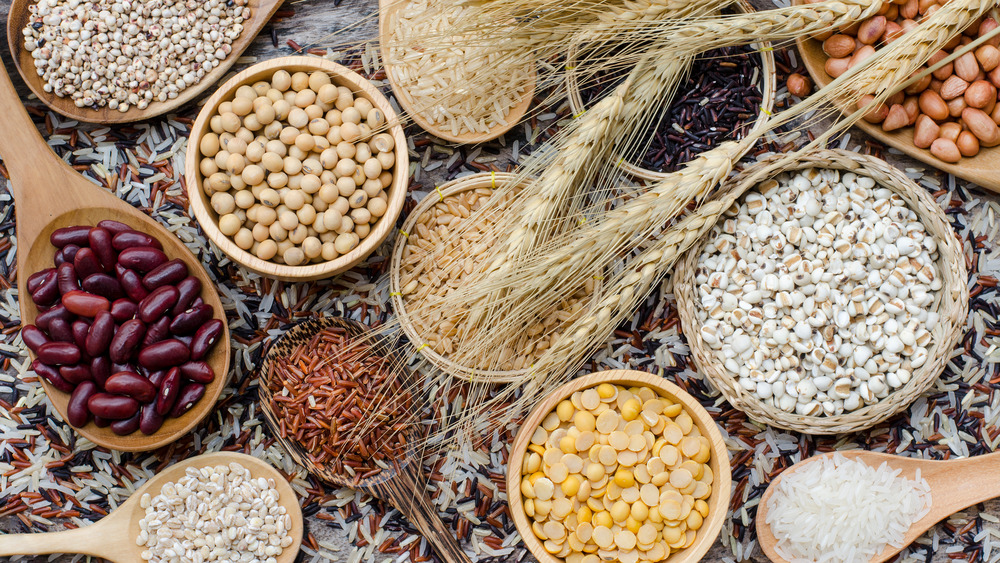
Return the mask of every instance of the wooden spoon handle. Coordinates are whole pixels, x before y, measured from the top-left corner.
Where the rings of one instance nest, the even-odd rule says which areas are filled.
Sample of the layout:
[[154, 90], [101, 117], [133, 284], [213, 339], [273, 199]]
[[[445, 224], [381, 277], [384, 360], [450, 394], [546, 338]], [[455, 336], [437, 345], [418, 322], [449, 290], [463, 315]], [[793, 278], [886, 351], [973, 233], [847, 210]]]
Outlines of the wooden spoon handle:
[[[64, 161], [56, 158], [29, 117], [4, 67], [4, 61], [0, 57], [0, 107], [4, 107], [3, 126], [0, 132], [0, 153], [11, 176], [12, 182], [10, 182], [16, 200], [21, 200], [21, 190], [25, 189], [25, 182], [18, 181], [19, 178], [28, 176], [31, 170], [43, 166], [53, 166]], [[39, 162], [43, 159], [47, 162]]]
[[415, 526], [434, 548], [441, 559], [446, 563], [472, 563], [465, 554], [451, 531], [446, 528], [428, 496], [425, 487], [425, 479], [420, 476], [419, 462], [413, 461], [398, 472], [396, 476], [384, 482], [370, 487], [377, 497], [388, 500]]
[[1000, 481], [996, 477], [1000, 472], [1000, 451], [994, 453], [927, 465], [921, 468], [922, 476], [932, 483], [933, 504], [930, 516], [937, 514], [939, 520], [948, 515], [978, 503], [1000, 496]]
[[81, 553], [118, 561], [114, 554], [102, 549], [101, 546], [118, 542], [130, 541], [125, 537], [110, 538], [105, 535], [106, 530], [97, 531], [98, 524], [85, 527], [56, 532], [0, 535], [0, 556], [53, 554], [60, 553]]

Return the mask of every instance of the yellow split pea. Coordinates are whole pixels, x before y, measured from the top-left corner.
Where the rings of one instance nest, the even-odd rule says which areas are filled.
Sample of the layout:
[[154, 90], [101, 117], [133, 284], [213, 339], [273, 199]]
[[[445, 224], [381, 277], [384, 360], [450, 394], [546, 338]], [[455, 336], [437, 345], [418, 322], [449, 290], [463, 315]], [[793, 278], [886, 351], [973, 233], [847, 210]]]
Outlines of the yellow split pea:
[[623, 563], [655, 562], [665, 560], [670, 554], [690, 546], [708, 514], [707, 498], [711, 495], [714, 475], [709, 466], [711, 445], [682, 406], [646, 387], [626, 388], [608, 383], [577, 392], [557, 405], [534, 432], [523, 463], [521, 489], [527, 516], [532, 519], [532, 531], [548, 552], [570, 563], [595, 563], [614, 559]]

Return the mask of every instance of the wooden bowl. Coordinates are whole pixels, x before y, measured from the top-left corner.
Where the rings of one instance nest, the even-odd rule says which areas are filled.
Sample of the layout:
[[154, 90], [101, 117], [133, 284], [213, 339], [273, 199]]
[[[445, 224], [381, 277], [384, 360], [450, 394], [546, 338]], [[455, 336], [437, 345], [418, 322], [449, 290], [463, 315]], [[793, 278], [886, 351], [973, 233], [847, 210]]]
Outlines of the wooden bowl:
[[731, 472], [729, 456], [721, 433], [709, 413], [690, 395], [664, 378], [646, 372], [627, 370], [611, 370], [591, 374], [575, 379], [556, 390], [531, 411], [521, 427], [511, 448], [506, 481], [509, 508], [517, 529], [529, 550], [540, 563], [563, 563], [563, 560], [548, 553], [534, 534], [524, 508], [520, 488], [524, 458], [533, 433], [540, 425], [543, 419], [563, 400], [568, 398], [576, 391], [591, 388], [602, 383], [608, 383], [626, 386], [646, 386], [663, 396], [682, 404], [684, 411], [690, 415], [703, 436], [707, 437], [712, 443], [712, 454], [709, 465], [714, 474], [713, 490], [707, 500], [709, 512], [692, 545], [669, 556], [665, 561], [672, 563], [692, 563], [700, 560], [716, 541], [726, 517], [731, 491]]
[[251, 10], [251, 17], [243, 23], [244, 29], [238, 38], [231, 43], [232, 51], [218, 66], [208, 73], [196, 84], [181, 91], [176, 98], [162, 102], [153, 102], [141, 110], [133, 106], [125, 112], [105, 107], [100, 109], [78, 108], [72, 99], [45, 92], [43, 79], [35, 71], [34, 60], [29, 52], [24, 49], [23, 28], [27, 25], [29, 17], [28, 7], [34, 0], [15, 0], [11, 3], [7, 23], [7, 33], [8, 43], [15, 65], [24, 81], [35, 95], [50, 108], [60, 114], [79, 121], [105, 124], [134, 122], [149, 119], [172, 111], [193, 100], [223, 77], [241, 55], [250, 45], [258, 33], [282, 4], [282, 0], [247, 0], [247, 5]]
[[707, 345], [701, 335], [701, 324], [696, 311], [696, 275], [702, 252], [713, 237], [708, 236], [689, 250], [678, 265], [673, 282], [680, 319], [695, 362], [703, 376], [722, 392], [729, 403], [748, 414], [753, 419], [782, 428], [810, 434], [828, 435], [865, 430], [901, 412], [934, 383], [951, 357], [952, 350], [962, 337], [969, 306], [968, 277], [961, 243], [952, 230], [947, 217], [925, 189], [918, 186], [901, 171], [876, 158], [842, 150], [820, 150], [801, 157], [777, 170], [770, 166], [785, 155], [776, 155], [757, 163], [723, 184], [716, 197], [742, 195], [745, 191], [782, 172], [811, 168], [831, 168], [870, 176], [880, 185], [900, 195], [917, 215], [931, 236], [937, 241], [939, 255], [937, 265], [943, 280], [943, 286], [931, 307], [941, 315], [933, 330], [926, 363], [914, 371], [909, 382], [875, 403], [841, 415], [829, 416], [805, 416], [780, 410], [743, 389], [714, 350]]
[[[994, 192], [1000, 192], [1000, 146], [987, 148], [983, 147], [975, 157], [964, 157], [957, 163], [953, 164], [944, 162], [931, 154], [929, 150], [917, 148], [913, 143], [913, 126], [905, 127], [892, 132], [885, 132], [879, 124], [873, 124], [860, 119], [855, 125], [871, 137], [916, 159], [953, 175], [970, 181]], [[807, 36], [800, 36], [795, 39], [805, 67], [819, 89], [835, 79], [825, 71], [825, 64], [828, 57], [822, 49], [822, 42]], [[838, 106], [845, 115], [853, 112], [853, 108], [848, 108], [841, 102]], [[793, 4], [798, 5], [806, 3], [801, 0], [793, 0]]]
[[[192, 212], [208, 238], [236, 263], [258, 274], [287, 281], [307, 281], [331, 277], [353, 267], [375, 251], [394, 229], [396, 221], [403, 208], [409, 177], [409, 166], [406, 137], [394, 111], [385, 97], [367, 80], [345, 67], [318, 57], [295, 56], [278, 58], [254, 65], [237, 74], [220, 87], [207, 101], [193, 124], [186, 154], [185, 175]], [[268, 79], [278, 70], [285, 70], [291, 73], [321, 71], [327, 72], [335, 85], [351, 88], [357, 96], [364, 97], [384, 113], [387, 123], [395, 123], [387, 130], [394, 138], [396, 148], [392, 184], [387, 188], [388, 206], [386, 213], [375, 223], [367, 237], [352, 251], [333, 260], [314, 264], [294, 266], [263, 260], [236, 245], [232, 239], [221, 232], [218, 226], [218, 217], [202, 187], [204, 179], [199, 167], [200, 157], [199, 140], [209, 130], [209, 121], [223, 101], [231, 100], [240, 86]]]
[[[753, 44], [761, 61], [761, 75], [760, 80], [762, 99], [760, 113], [747, 133], [764, 127], [773, 109], [777, 87], [777, 74], [772, 44], [767, 41]], [[586, 112], [587, 106], [583, 101], [576, 69], [576, 57], [579, 51], [579, 45], [571, 45], [567, 54], [566, 73], [565, 79], [568, 98], [573, 116]], [[663, 180], [669, 177], [670, 173], [646, 169], [620, 157], [618, 167], [634, 177], [654, 182]], [[755, 11], [753, 6], [746, 0], [736, 0], [731, 7], [739, 13], [751, 13]]]

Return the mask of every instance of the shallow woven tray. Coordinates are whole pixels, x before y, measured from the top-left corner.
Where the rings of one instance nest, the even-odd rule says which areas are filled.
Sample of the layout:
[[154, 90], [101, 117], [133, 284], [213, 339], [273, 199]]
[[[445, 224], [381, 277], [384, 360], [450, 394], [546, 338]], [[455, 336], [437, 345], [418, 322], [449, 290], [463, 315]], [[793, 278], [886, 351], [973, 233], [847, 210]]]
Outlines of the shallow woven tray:
[[924, 189], [918, 186], [899, 170], [876, 158], [840, 150], [819, 150], [798, 159], [778, 170], [767, 170], [781, 155], [762, 160], [720, 187], [719, 197], [740, 195], [754, 186], [783, 172], [816, 167], [851, 171], [871, 177], [880, 185], [900, 195], [921, 220], [928, 232], [938, 243], [938, 267], [943, 277], [943, 285], [931, 307], [940, 314], [940, 320], [933, 330], [926, 363], [914, 371], [909, 382], [878, 402], [845, 414], [833, 416], [804, 416], [786, 412], [766, 404], [755, 395], [744, 391], [711, 349], [703, 341], [695, 307], [695, 276], [699, 257], [708, 241], [708, 237], [690, 249], [678, 266], [673, 283], [683, 330], [698, 368], [707, 380], [717, 387], [733, 406], [747, 413], [752, 419], [778, 427], [810, 434], [832, 434], [861, 431], [888, 419], [906, 408], [937, 379], [962, 335], [968, 311], [968, 275], [962, 248], [941, 208]]

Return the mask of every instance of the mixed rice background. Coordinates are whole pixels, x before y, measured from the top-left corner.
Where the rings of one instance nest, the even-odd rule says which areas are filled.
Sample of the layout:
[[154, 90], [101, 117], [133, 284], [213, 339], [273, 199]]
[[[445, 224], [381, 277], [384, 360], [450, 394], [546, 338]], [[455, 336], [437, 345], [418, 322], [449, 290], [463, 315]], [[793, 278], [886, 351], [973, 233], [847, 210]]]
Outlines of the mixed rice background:
[[[96, 185], [110, 190], [165, 224], [198, 255], [216, 280], [234, 338], [230, 384], [212, 413], [194, 432], [167, 447], [144, 455], [107, 451], [76, 435], [50, 406], [37, 380], [26, 369], [29, 362], [21, 339], [14, 266], [16, 248], [14, 206], [6, 187], [6, 170], [0, 166], [0, 392], [0, 528], [7, 533], [39, 532], [88, 525], [114, 509], [148, 478], [172, 462], [206, 451], [239, 450], [268, 460], [286, 474], [300, 495], [307, 522], [302, 561], [434, 561], [427, 545], [392, 507], [350, 490], [326, 486], [292, 463], [264, 428], [257, 404], [256, 365], [268, 342], [292, 322], [316, 312], [344, 314], [371, 322], [387, 318], [389, 242], [363, 264], [332, 280], [294, 285], [261, 278], [233, 265], [206, 240], [188, 214], [182, 174], [186, 140], [197, 106], [164, 118], [122, 127], [105, 127], [66, 121], [26, 95], [23, 101], [53, 149]], [[668, 280], [594, 356], [586, 371], [627, 368], [659, 373], [690, 391], [712, 412], [724, 432], [732, 461], [734, 492], [726, 525], [707, 561], [763, 561], [752, 529], [758, 500], [771, 479], [787, 466], [821, 450], [863, 448], [934, 459], [984, 454], [1000, 445], [1000, 333], [997, 277], [1000, 273], [1000, 198], [902, 157], [852, 132], [837, 145], [889, 159], [932, 194], [948, 215], [965, 248], [972, 303], [964, 337], [936, 386], [901, 415], [865, 433], [818, 439], [772, 429], [753, 422], [724, 402], [700, 377], [689, 360]], [[475, 561], [531, 561], [507, 514], [504, 480], [507, 449], [518, 427], [513, 425], [427, 459], [431, 493], [443, 517]], [[345, 64], [383, 84], [374, 50], [363, 42], [375, 36], [376, 3], [368, 0], [287, 2], [235, 68], [302, 49]], [[410, 127], [411, 186], [406, 211], [443, 180], [487, 170], [506, 171], [572, 117], [563, 97], [497, 141], [474, 147], [451, 147]], [[1000, 503], [992, 502], [956, 514], [912, 545], [903, 561], [1000, 561]], [[770, 138], [751, 158], [801, 145], [808, 135], [789, 131]], [[778, 109], [792, 102], [783, 87], [785, 74], [799, 68], [794, 50], [779, 51]], [[360, 48], [349, 53], [324, 49], [325, 36], [348, 25]], [[461, 408], [461, 388], [433, 390], [438, 408]], [[25, 92], [6, 55], [3, 60], [21, 91]], [[83, 556], [59, 556], [39, 560], [77, 561]], [[5, 18], [10, 0], [0, 0], [0, 15]], [[770, 0], [756, 0], [759, 8], [773, 7]]]

